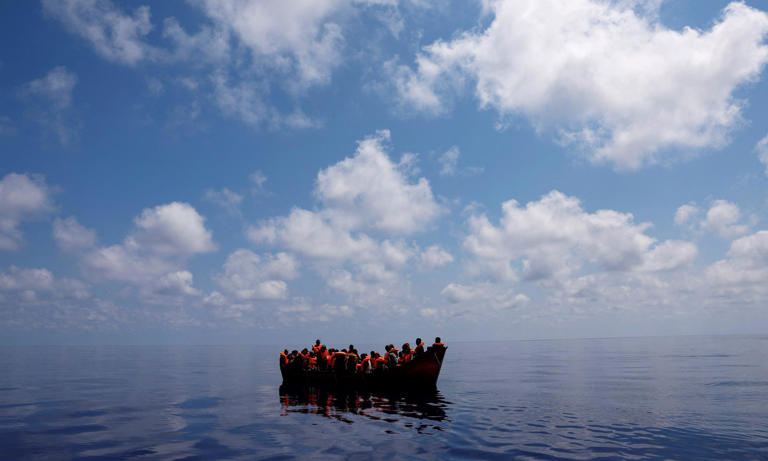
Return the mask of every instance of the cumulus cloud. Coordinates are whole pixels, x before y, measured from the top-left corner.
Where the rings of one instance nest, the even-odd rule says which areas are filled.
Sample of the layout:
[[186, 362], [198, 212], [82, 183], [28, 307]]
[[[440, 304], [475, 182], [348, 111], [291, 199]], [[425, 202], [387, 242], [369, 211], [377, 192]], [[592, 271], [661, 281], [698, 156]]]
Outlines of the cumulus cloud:
[[725, 8], [722, 16], [707, 32], [688, 28], [678, 31], [666, 28], [647, 15], [638, 15], [632, 2], [571, 1], [565, 4], [552, 0], [493, 0], [483, 4], [493, 18], [485, 30], [465, 32], [451, 41], [437, 40], [417, 55], [414, 69], [391, 62], [387, 66], [401, 99], [412, 108], [438, 113], [447, 110], [447, 101], [465, 82], [472, 82], [481, 107], [495, 109], [502, 117], [524, 115], [541, 131], [555, 132], [560, 142], [580, 145], [592, 161], [609, 163], [621, 169], [636, 169], [679, 151], [672, 148], [699, 149], [725, 145], [729, 132], [740, 124], [742, 103], [733, 96], [735, 88], [758, 77], [768, 59], [768, 48], [763, 41], [768, 29], [768, 14], [734, 1]]
[[49, 130], [56, 136], [61, 144], [66, 146], [72, 142], [76, 135], [76, 125], [69, 110], [72, 102], [72, 95], [78, 80], [76, 75], [68, 70], [62, 65], [54, 68], [43, 77], [30, 81], [21, 88], [21, 95], [30, 100], [32, 104], [29, 112], [32, 118], [41, 125], [44, 129]]
[[[594, 213], [584, 212], [578, 199], [567, 196], [557, 191], [552, 191], [540, 200], [523, 206], [513, 199], [502, 204], [502, 216], [498, 226], [491, 223], [485, 215], [473, 215], [469, 220], [470, 234], [464, 239], [464, 248], [472, 256], [478, 269], [493, 276], [498, 280], [534, 280], [569, 277], [588, 264], [594, 265], [597, 271], [668, 270], [686, 263], [692, 258], [692, 246], [684, 242], [667, 242], [654, 248], [655, 239], [644, 233], [651, 225], [647, 223], [634, 224], [632, 215], [611, 210], [599, 210]], [[674, 262], [662, 262], [663, 256], [675, 255]]]
[[425, 178], [419, 178], [417, 182], [411, 183], [408, 178], [388, 156], [386, 143], [390, 140], [389, 130], [380, 130], [375, 135], [360, 141], [355, 155], [321, 171], [317, 178], [316, 194], [323, 203], [331, 220], [341, 227], [352, 230], [374, 230], [378, 231], [411, 233], [424, 230], [426, 226], [442, 213], [442, 209], [436, 202], [428, 182]]
[[53, 226], [53, 236], [59, 248], [66, 251], [74, 251], [93, 247], [96, 243], [96, 234], [94, 230], [86, 228], [79, 223], [75, 217], [70, 217], [65, 219], [55, 218]]
[[749, 231], [749, 226], [745, 224], [740, 223], [741, 215], [739, 207], [733, 203], [725, 200], [716, 200], [707, 212], [705, 219], [701, 223], [701, 227], [724, 238], [729, 238], [745, 234]]
[[752, 234], [738, 239], [732, 242], [727, 257], [709, 266], [706, 271], [707, 281], [719, 288], [730, 292], [755, 291], [764, 293], [768, 291], [768, 286], [765, 282], [768, 278], [768, 231], [762, 230]]
[[203, 0], [199, 4], [204, 13], [220, 28], [227, 31], [238, 38], [251, 52], [255, 61], [276, 67], [289, 75], [298, 75], [297, 85], [302, 87], [329, 82], [331, 70], [341, 61], [340, 48], [343, 42], [340, 26], [331, 20], [331, 15], [342, 7], [342, 3], [335, 0], [299, 0], [291, 3], [291, 8], [285, 8], [284, 2], [277, 0], [244, 2], [235, 0]]
[[179, 202], [173, 202], [168, 204], [146, 209], [134, 220], [137, 230], [130, 239], [129, 244], [135, 245], [161, 255], [188, 255], [213, 251], [216, 247], [212, 240], [212, 233], [204, 225], [205, 220], [190, 204]]
[[50, 191], [43, 178], [38, 176], [13, 173], [9, 173], [0, 180], [0, 250], [18, 250], [23, 240], [23, 235], [19, 229], [20, 222], [31, 220], [53, 211], [50, 195]]
[[35, 304], [53, 299], [67, 299], [84, 300], [91, 296], [87, 286], [79, 280], [66, 278], [56, 278], [50, 270], [43, 268], [20, 268], [12, 265], [8, 270], [0, 273], [0, 293], [4, 293], [10, 297], [9, 301], [14, 302], [20, 301], [24, 304]]
[[102, 1], [92, 0], [43, 0], [43, 10], [50, 16], [61, 22], [70, 32], [88, 41], [98, 54], [106, 59], [123, 64], [134, 65], [145, 59], [153, 59], [159, 51], [146, 43], [146, 37], [153, 28], [150, 19], [150, 10], [148, 6], [141, 6], [135, 9], [132, 14], [127, 14], [109, 0]]
[[755, 150], [758, 154], [758, 158], [765, 167], [765, 173], [768, 177], [768, 134], [760, 140], [756, 145]]
[[531, 299], [525, 294], [515, 292], [514, 290], [497, 284], [483, 282], [481, 283], [467, 285], [455, 283], [451, 283], [444, 287], [441, 293], [450, 303], [464, 305], [473, 309], [484, 307], [490, 307], [494, 309], [506, 309], [518, 307], [527, 304]]
[[229, 255], [224, 265], [224, 273], [215, 277], [216, 281], [224, 291], [233, 295], [236, 299], [243, 300], [266, 299], [281, 299], [286, 297], [287, 291], [287, 281], [298, 277], [298, 271], [299, 263], [294, 257], [286, 253], [279, 253], [274, 256], [270, 255], [260, 256], [246, 249], [239, 249]]
[[678, 226], [683, 226], [691, 222], [692, 218], [699, 212], [699, 208], [694, 205], [688, 204], [684, 204], [679, 207], [676, 211], [674, 218], [674, 223]]
[[82, 268], [88, 276], [96, 280], [104, 280], [128, 283], [138, 288], [140, 295], [149, 303], [175, 303], [180, 302], [181, 297], [201, 294], [193, 285], [193, 275], [185, 268], [186, 260], [196, 254], [214, 251], [216, 246], [212, 239], [212, 233], [204, 225], [205, 219], [188, 203], [173, 202], [168, 204], [145, 209], [134, 220], [135, 230], [126, 237], [122, 243], [105, 247], [96, 248], [84, 254], [81, 260]]
[[419, 266], [421, 270], [428, 271], [451, 263], [454, 259], [452, 255], [438, 246], [439, 245], [432, 245], [422, 252], [419, 256]]
[[[411, 180], [409, 162], [394, 163], [387, 154], [385, 144], [389, 139], [389, 131], [382, 131], [361, 141], [355, 154], [319, 172], [315, 192], [321, 206], [313, 211], [295, 207], [287, 216], [272, 218], [248, 229], [247, 235], [256, 245], [265, 243], [281, 245], [310, 260], [313, 266], [333, 289], [353, 297], [360, 302], [368, 302], [378, 297], [379, 301], [395, 292], [401, 292], [408, 286], [399, 277], [399, 272], [417, 253], [416, 249], [400, 240], [387, 238], [377, 239], [370, 233], [382, 233], [394, 237], [426, 230], [444, 211], [437, 202], [426, 179]], [[436, 248], [423, 257], [424, 264], [442, 264], [449, 256]]]

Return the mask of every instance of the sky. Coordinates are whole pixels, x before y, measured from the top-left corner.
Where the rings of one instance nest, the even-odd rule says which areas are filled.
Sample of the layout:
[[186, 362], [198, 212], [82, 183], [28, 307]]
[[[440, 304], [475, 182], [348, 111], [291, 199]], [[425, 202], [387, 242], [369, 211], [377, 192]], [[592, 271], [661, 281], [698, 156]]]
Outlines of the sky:
[[768, 326], [768, 1], [663, 0], [198, 0], [165, 2], [70, 0], [0, 2], [0, 344], [303, 344], [320, 337], [328, 344], [395, 342], [440, 336], [446, 341], [763, 333]]

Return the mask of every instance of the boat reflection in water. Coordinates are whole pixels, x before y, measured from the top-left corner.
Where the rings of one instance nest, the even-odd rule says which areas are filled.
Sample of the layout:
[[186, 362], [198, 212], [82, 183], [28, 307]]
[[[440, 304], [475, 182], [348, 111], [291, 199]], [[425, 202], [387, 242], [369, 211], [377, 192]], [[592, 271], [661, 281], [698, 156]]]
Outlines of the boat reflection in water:
[[283, 414], [295, 413], [316, 414], [323, 417], [336, 419], [351, 424], [357, 416], [373, 420], [379, 420], [392, 423], [413, 419], [415, 421], [406, 421], [405, 427], [413, 427], [419, 432], [426, 430], [441, 430], [439, 423], [448, 419], [446, 412], [450, 404], [437, 389], [416, 394], [368, 392], [328, 387], [296, 386], [282, 384], [278, 390]]

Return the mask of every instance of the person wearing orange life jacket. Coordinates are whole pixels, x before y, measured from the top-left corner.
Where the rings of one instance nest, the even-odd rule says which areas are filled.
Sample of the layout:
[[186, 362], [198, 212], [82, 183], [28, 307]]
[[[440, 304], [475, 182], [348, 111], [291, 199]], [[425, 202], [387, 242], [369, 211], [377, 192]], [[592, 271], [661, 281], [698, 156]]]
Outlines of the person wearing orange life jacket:
[[374, 362], [375, 364], [375, 370], [378, 371], [385, 371], [388, 367], [387, 362], [388, 364], [388, 359], [382, 356], [377, 353], [377, 356]]
[[421, 339], [422, 338], [417, 338], [416, 341], [416, 345], [414, 349], [414, 356], [418, 356], [424, 353], [424, 344]]
[[304, 348], [301, 352], [300, 356], [301, 355], [303, 363], [303, 368], [305, 369], [308, 367], [309, 363], [310, 354], [307, 348]]
[[343, 372], [346, 368], [346, 363], [347, 353], [343, 350], [334, 352], [331, 358], [331, 365], [333, 370], [337, 372]]
[[309, 369], [316, 370], [317, 368], [317, 359], [316, 355], [314, 351], [313, 351], [309, 353], [308, 365]]
[[328, 361], [329, 355], [327, 350], [325, 346], [323, 345], [320, 349], [319, 353], [315, 355], [317, 355], [318, 359], [317, 364], [318, 362], [318, 369], [323, 370], [327, 369], [328, 367]]
[[432, 346], [433, 347], [445, 347], [445, 345], [441, 342], [441, 338], [436, 336], [435, 341]]
[[284, 352], [280, 352], [280, 367], [281, 369], [285, 367], [288, 363], [288, 350], [284, 348]]
[[409, 343], [404, 343], [402, 346], [402, 354], [400, 358], [400, 364], [409, 362], [412, 358], [412, 354]]
[[353, 373], [357, 371], [358, 357], [357, 352], [351, 344], [350, 348], [347, 353], [347, 371]]
[[319, 353], [323, 346], [320, 341], [320, 339], [316, 339], [316, 341], [314, 345], [312, 347], [313, 351], [317, 354]]

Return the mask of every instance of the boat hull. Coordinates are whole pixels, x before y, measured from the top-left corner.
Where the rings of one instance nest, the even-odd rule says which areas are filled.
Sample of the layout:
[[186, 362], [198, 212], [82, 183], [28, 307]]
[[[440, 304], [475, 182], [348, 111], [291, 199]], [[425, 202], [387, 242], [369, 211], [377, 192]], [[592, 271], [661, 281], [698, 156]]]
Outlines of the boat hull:
[[355, 389], [412, 391], [434, 390], [436, 386], [446, 349], [445, 347], [430, 347], [426, 352], [407, 363], [385, 372], [361, 373], [344, 372], [340, 373], [333, 370], [299, 370], [282, 367], [281, 372], [284, 385], [328, 386]]

